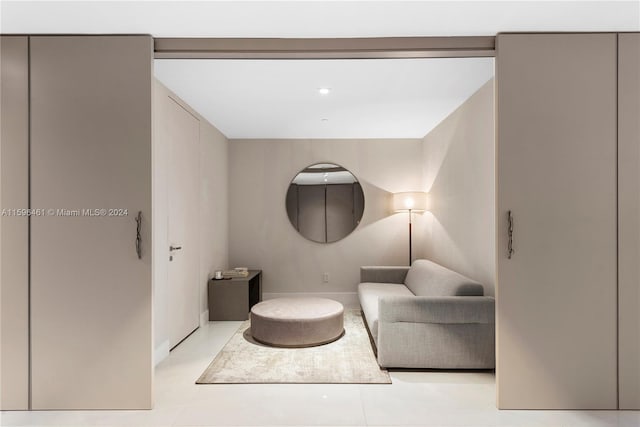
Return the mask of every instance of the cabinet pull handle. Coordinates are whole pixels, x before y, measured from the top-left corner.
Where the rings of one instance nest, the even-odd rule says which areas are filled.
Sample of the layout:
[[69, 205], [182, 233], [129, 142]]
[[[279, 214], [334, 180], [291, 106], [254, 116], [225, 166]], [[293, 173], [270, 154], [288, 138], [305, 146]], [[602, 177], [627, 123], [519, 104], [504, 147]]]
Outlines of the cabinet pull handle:
[[135, 218], [136, 222], [136, 233], [135, 246], [138, 259], [142, 259], [141, 236], [142, 214], [140, 210]]
[[511, 259], [514, 252], [513, 245], [513, 234], [514, 222], [512, 212], [510, 209], [507, 214], [508, 216], [508, 259]]

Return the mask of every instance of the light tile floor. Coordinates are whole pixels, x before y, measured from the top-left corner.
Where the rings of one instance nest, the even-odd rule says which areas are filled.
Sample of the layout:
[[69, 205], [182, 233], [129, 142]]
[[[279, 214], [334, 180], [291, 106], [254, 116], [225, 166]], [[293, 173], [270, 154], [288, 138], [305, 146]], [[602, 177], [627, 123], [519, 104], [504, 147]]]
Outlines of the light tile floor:
[[148, 411], [91, 411], [3, 412], [0, 416], [0, 425], [7, 426], [224, 426], [551, 426], [613, 426], [640, 427], [640, 412], [616, 411], [498, 411], [495, 407], [495, 379], [493, 373], [481, 372], [392, 372], [393, 385], [196, 385], [195, 381], [239, 326], [241, 322], [209, 322], [173, 351], [169, 357], [157, 367], [155, 379], [155, 409]]

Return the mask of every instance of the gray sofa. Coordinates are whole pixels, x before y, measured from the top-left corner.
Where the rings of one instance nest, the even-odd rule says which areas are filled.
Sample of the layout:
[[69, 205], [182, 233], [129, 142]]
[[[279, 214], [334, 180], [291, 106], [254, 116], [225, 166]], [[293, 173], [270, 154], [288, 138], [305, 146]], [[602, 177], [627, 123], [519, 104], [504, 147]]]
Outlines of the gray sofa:
[[494, 299], [484, 295], [483, 286], [464, 276], [428, 260], [416, 260], [411, 267], [361, 267], [361, 282], [358, 287], [358, 294], [363, 314], [377, 350], [377, 357], [379, 366], [393, 368], [476, 369], [493, 369], [495, 365], [495, 332]]

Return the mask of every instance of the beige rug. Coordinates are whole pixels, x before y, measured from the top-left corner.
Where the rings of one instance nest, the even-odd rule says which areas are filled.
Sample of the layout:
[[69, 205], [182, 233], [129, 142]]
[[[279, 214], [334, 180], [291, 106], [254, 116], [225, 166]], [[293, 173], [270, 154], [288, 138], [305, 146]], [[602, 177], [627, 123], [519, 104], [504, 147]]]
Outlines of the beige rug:
[[249, 321], [245, 321], [196, 382], [198, 384], [316, 383], [369, 384], [391, 384], [391, 379], [387, 371], [379, 367], [375, 358], [364, 323], [359, 310], [345, 310], [345, 333], [339, 340], [321, 346], [304, 348], [277, 348], [266, 346], [256, 342], [251, 338]]

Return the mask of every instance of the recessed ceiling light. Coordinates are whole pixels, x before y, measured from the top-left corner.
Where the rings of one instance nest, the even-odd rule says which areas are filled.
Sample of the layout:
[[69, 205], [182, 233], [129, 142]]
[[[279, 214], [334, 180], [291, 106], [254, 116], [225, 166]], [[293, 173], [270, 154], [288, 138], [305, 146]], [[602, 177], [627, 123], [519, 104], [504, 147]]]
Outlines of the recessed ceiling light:
[[323, 122], [327, 122], [330, 120], [327, 118], [321, 118], [321, 121]]
[[318, 93], [321, 95], [328, 95], [330, 93], [331, 89], [327, 87], [320, 87], [322, 88], [318, 88]]

